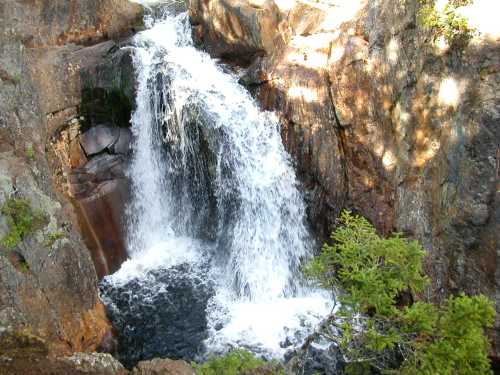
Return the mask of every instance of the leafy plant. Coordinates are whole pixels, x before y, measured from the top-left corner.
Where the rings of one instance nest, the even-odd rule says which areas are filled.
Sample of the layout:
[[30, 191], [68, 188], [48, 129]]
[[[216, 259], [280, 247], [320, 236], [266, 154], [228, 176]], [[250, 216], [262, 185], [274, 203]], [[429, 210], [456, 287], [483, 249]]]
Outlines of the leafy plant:
[[467, 18], [457, 12], [457, 8], [461, 6], [472, 4], [473, 0], [449, 0], [442, 11], [437, 11], [435, 4], [435, 0], [420, 0], [421, 6], [418, 16], [418, 20], [423, 27], [433, 30], [436, 36], [444, 36], [450, 46], [461, 48], [465, 48], [471, 39], [477, 31], [469, 26]]
[[[251, 352], [240, 349], [236, 349], [223, 356], [213, 357], [203, 364], [193, 364], [197, 375], [241, 375], [245, 373], [262, 367], [266, 365], [265, 361], [254, 356]], [[274, 373], [276, 375], [284, 375], [283, 370], [276, 369]], [[270, 372], [266, 372], [266, 374], [270, 374]]]
[[58, 231], [50, 233], [49, 233], [46, 238], [44, 244], [47, 248], [52, 248], [56, 241], [65, 238], [65, 233], [62, 231]]
[[381, 238], [366, 219], [346, 211], [340, 217], [340, 226], [332, 235], [333, 245], [324, 245], [322, 253], [310, 263], [306, 271], [308, 275], [326, 287], [341, 288], [344, 292], [337, 291], [341, 305], [334, 317], [328, 319], [331, 323], [321, 335], [339, 343], [350, 361], [348, 369], [351, 373], [364, 374], [374, 368], [387, 373], [410, 375], [469, 374], [491, 374], [488, 355], [490, 344], [485, 335], [485, 329], [493, 325], [495, 314], [493, 303], [486, 297], [461, 295], [448, 298], [441, 306], [423, 301], [412, 303], [411, 297], [423, 291], [429, 280], [423, 275], [422, 266], [425, 252], [418, 242], [405, 239], [398, 233], [386, 238]]
[[9, 228], [9, 233], [2, 238], [0, 242], [4, 246], [9, 249], [11, 249], [18, 245], [21, 240], [27, 235], [40, 228], [44, 220], [44, 215], [40, 211], [32, 209], [31, 205], [27, 199], [19, 198], [9, 198], [2, 206], [0, 209], [0, 213], [6, 217]]

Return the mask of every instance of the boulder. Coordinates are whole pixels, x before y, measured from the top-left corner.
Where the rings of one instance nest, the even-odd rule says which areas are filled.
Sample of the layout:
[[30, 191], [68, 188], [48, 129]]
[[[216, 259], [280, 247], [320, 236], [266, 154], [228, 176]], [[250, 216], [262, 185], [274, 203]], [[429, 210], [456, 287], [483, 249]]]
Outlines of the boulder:
[[[28, 327], [31, 333], [42, 338], [51, 352], [65, 354], [74, 350], [86, 351], [96, 349], [104, 336], [111, 328], [97, 293], [97, 279], [90, 255], [77, 231], [72, 228], [70, 220], [73, 211], [69, 205], [65, 206], [43, 191], [32, 171], [23, 160], [11, 154], [1, 153], [0, 158], [0, 174], [8, 179], [7, 190], [0, 187], [0, 196], [6, 199], [15, 197], [28, 200], [33, 212], [39, 213], [43, 218], [39, 225], [13, 248], [7, 249], [3, 245], [0, 251], [0, 327], [9, 327], [15, 330], [20, 330]], [[57, 241], [49, 240], [53, 236], [59, 237]]]
[[[123, 280], [110, 278], [105, 278], [101, 284], [101, 296], [106, 300], [111, 318], [119, 333], [119, 345], [118, 356], [127, 367], [131, 368], [139, 362], [157, 357], [169, 357], [192, 361], [202, 350], [204, 340], [208, 337], [207, 308], [208, 301], [214, 294], [213, 287], [207, 277], [205, 266], [185, 263], [168, 268], [161, 268], [149, 271], [144, 275]], [[144, 365], [138, 368], [162, 368], [162, 362], [154, 362], [148, 366]], [[172, 363], [168, 368], [174, 368]]]
[[61, 361], [66, 363], [72, 367], [75, 371], [79, 371], [90, 374], [111, 375], [123, 375], [128, 373], [121, 363], [109, 354], [105, 353], [74, 353], [72, 356], [61, 359]]
[[132, 134], [129, 128], [120, 128], [119, 131], [119, 135], [118, 139], [113, 146], [111, 150], [112, 153], [117, 154], [124, 155], [128, 155], [131, 149]]
[[295, 374], [313, 375], [317, 374], [332, 375], [339, 375], [344, 374], [344, 369], [346, 364], [341, 352], [335, 343], [327, 342], [317, 342], [322, 340], [316, 340], [316, 342], [309, 342], [306, 346], [287, 354], [286, 359], [286, 367], [291, 372]]
[[194, 370], [187, 362], [180, 360], [176, 360], [155, 358], [155, 359], [148, 361], [140, 361], [137, 365], [132, 371], [132, 375], [196, 375]]
[[120, 132], [119, 128], [113, 126], [105, 125], [98, 125], [91, 128], [85, 132], [80, 136], [80, 144], [88, 157], [99, 153], [107, 149], [111, 149], [118, 140], [120, 136]]
[[195, 0], [188, 2], [193, 28], [193, 35], [196, 42], [208, 48], [218, 57], [236, 59], [243, 64], [250, 62], [256, 56], [267, 54], [274, 50], [280, 43], [279, 39], [281, 35], [276, 33], [280, 19], [279, 9], [273, 1], [267, 0], [234, 0], [225, 2], [209, 0], [209, 1]]

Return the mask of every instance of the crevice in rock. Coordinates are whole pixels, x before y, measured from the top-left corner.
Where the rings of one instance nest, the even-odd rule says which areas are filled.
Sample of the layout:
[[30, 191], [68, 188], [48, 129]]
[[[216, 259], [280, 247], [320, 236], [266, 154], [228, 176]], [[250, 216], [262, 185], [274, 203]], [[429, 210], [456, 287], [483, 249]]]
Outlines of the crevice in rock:
[[343, 179], [344, 187], [343, 185], [344, 197], [345, 201], [340, 203], [339, 207], [345, 207], [346, 204], [349, 198], [349, 189], [348, 170], [346, 158], [346, 144], [345, 127], [341, 123], [338, 116], [333, 96], [332, 89], [333, 84], [328, 74], [326, 76], [326, 80], [328, 88], [328, 94], [334, 118], [334, 122], [333, 127], [339, 142], [338, 143], [343, 174]]

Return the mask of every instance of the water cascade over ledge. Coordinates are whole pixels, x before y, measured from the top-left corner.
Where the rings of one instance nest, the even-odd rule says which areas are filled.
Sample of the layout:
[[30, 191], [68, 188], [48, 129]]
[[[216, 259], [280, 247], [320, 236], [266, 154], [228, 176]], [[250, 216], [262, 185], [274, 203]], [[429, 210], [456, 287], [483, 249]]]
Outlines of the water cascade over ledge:
[[208, 55], [193, 46], [187, 13], [174, 14], [165, 9], [156, 11], [148, 19], [148, 29], [136, 35], [134, 61], [138, 83], [136, 105], [132, 120], [132, 130], [135, 138], [133, 160], [128, 173], [132, 183], [132, 199], [128, 208], [128, 251], [130, 257], [115, 274], [105, 278], [101, 286], [101, 294], [120, 333], [120, 355], [127, 364], [156, 356], [190, 359], [198, 359], [210, 353], [220, 353], [235, 347], [244, 347], [266, 357], [279, 358], [299, 344], [330, 311], [329, 295], [306, 285], [300, 268], [312, 255], [314, 241], [308, 232], [305, 220], [305, 209], [291, 161], [281, 142], [279, 123], [273, 114], [261, 111], [246, 90], [238, 84], [238, 76], [227, 71]]

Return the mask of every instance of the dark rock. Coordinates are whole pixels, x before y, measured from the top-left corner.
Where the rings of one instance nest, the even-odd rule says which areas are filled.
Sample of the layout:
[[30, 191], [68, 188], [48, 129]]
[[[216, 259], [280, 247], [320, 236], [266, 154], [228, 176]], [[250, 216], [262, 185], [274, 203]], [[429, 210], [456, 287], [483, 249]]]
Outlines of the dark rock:
[[125, 165], [124, 167], [125, 162], [124, 158], [120, 155], [101, 154], [93, 158], [81, 169], [85, 174], [89, 175], [93, 175], [93, 181], [97, 183], [115, 179], [125, 178], [125, 172], [124, 174]]
[[80, 136], [80, 143], [85, 152], [87, 156], [89, 156], [100, 153], [106, 149], [111, 149], [113, 145], [117, 142], [120, 136], [120, 132], [119, 128], [107, 125], [98, 125], [91, 128], [85, 132]]
[[[103, 45], [100, 54], [101, 58], [94, 64], [85, 63], [80, 72], [80, 78], [82, 83], [80, 113], [83, 117], [83, 125], [86, 129], [104, 123], [109, 123], [115, 126], [126, 128], [130, 126], [131, 114], [135, 104], [135, 74], [132, 57], [133, 50], [126, 47], [128, 40], [121, 44]], [[73, 58], [79, 60], [77, 56]]]
[[61, 169], [67, 171], [57, 183], [72, 200], [76, 208], [77, 218], [85, 243], [89, 247], [99, 278], [117, 270], [121, 264], [127, 257], [124, 240], [125, 232], [125, 209], [129, 196], [129, 182], [125, 174], [130, 152], [131, 133], [129, 129], [131, 116], [135, 98], [135, 77], [131, 49], [123, 48], [129, 42], [125, 40], [120, 42], [110, 41], [72, 51], [64, 55], [60, 62], [63, 67], [67, 64], [79, 68], [71, 78], [78, 81], [78, 85], [67, 85], [72, 90], [62, 90], [78, 110], [69, 121], [69, 128], [60, 128], [68, 119], [64, 116], [54, 116], [50, 124], [49, 132], [55, 132], [55, 154], [51, 157], [55, 164], [54, 170]]
[[202, 343], [207, 336], [207, 328], [206, 309], [208, 300], [213, 294], [212, 287], [208, 281], [204, 270], [190, 264], [184, 264], [170, 268], [151, 271], [139, 279], [133, 279], [122, 284], [113, 284], [112, 280], [104, 279], [101, 285], [101, 294], [109, 308], [110, 316], [119, 333], [119, 357], [126, 366], [132, 367], [139, 361], [151, 359], [155, 357], [167, 357], [193, 360], [203, 349]]
[[126, 161], [124, 156], [103, 153], [94, 156], [83, 167], [73, 170], [68, 176], [69, 192], [75, 199], [75, 206], [81, 231], [85, 242], [90, 251], [99, 279], [118, 270], [123, 261], [127, 260], [127, 255], [125, 243], [126, 223], [125, 207], [129, 197], [129, 182], [125, 174]]
[[131, 149], [131, 145], [132, 135], [131, 131], [127, 128], [120, 128], [119, 131], [120, 131], [118, 140], [116, 142], [111, 149], [112, 152], [116, 154], [127, 155], [128, 155]]
[[72, 101], [78, 104], [78, 111], [70, 113], [73, 117], [66, 124], [62, 124], [65, 116], [52, 118], [49, 131], [55, 132], [52, 143], [54, 152], [51, 156], [55, 170], [65, 170], [65, 174], [56, 174], [56, 182], [71, 199], [75, 206], [77, 218], [84, 241], [89, 249], [99, 278], [117, 270], [121, 264], [127, 257], [124, 240], [125, 232], [125, 209], [129, 196], [129, 182], [125, 173], [130, 152], [131, 133], [128, 129], [135, 95], [135, 76], [130, 49], [120, 48], [113, 40], [93, 46], [79, 49], [68, 54], [61, 63], [71, 64], [79, 67], [78, 75], [80, 92], [71, 92]]
[[288, 353], [285, 359], [287, 368], [291, 369], [293, 373], [308, 375], [320, 374], [325, 375], [341, 375], [344, 373], [345, 363], [341, 352], [335, 343], [319, 342], [312, 342], [307, 345], [307, 347], [299, 349], [296, 351]]
[[75, 139], [81, 138], [80, 142], [93, 152], [100, 152], [89, 157], [85, 164], [72, 167], [63, 166], [68, 169], [65, 180], [60, 183], [66, 188], [65, 193], [72, 198], [83, 239], [90, 250], [99, 279], [110, 273], [116, 271], [127, 257], [125, 245], [125, 208], [129, 198], [129, 182], [125, 172], [128, 162], [128, 154], [110, 154], [114, 151], [116, 144], [124, 152], [130, 130], [114, 127], [100, 126], [89, 130], [81, 137], [77, 137], [79, 127], [75, 131], [71, 125], [69, 129], [61, 131], [54, 147], [58, 152], [58, 160], [71, 160], [71, 152]]

